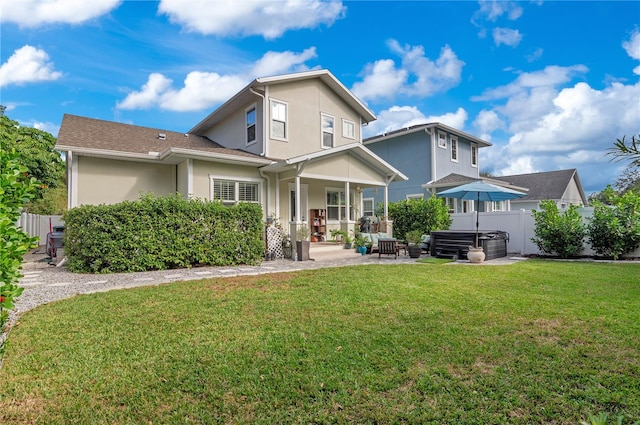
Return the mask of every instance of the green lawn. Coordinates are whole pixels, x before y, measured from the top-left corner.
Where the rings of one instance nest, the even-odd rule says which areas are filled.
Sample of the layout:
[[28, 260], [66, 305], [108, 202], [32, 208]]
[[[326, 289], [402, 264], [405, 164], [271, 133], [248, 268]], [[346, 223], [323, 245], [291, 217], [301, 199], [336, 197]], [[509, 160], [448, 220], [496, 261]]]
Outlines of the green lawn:
[[473, 267], [432, 264], [360, 266], [258, 276], [204, 280], [81, 296], [41, 307], [24, 315], [10, 335], [7, 355], [0, 376], [0, 424], [41, 423], [46, 424], [239, 423], [254, 424], [297, 423], [578, 424], [590, 414], [608, 413], [612, 420], [623, 414], [625, 425], [640, 418], [640, 264], [598, 264], [531, 260], [508, 266]]

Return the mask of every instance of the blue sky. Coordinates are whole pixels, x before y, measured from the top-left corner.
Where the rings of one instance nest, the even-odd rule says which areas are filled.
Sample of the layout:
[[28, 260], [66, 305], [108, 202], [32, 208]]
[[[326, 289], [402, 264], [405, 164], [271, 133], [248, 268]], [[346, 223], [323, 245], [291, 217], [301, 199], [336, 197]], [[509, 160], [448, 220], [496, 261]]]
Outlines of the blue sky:
[[587, 194], [601, 190], [624, 170], [625, 163], [611, 163], [605, 153], [617, 138], [640, 134], [640, 1], [528, 1], [342, 1], [294, 0], [287, 1], [187, 0], [136, 1], [106, 0], [0, 0], [0, 100], [13, 120], [57, 134], [64, 113], [185, 132], [254, 78], [326, 67], [376, 113], [378, 120], [365, 128], [365, 137], [414, 124], [439, 121], [482, 138], [495, 145], [481, 150], [480, 169], [499, 175], [577, 168]]

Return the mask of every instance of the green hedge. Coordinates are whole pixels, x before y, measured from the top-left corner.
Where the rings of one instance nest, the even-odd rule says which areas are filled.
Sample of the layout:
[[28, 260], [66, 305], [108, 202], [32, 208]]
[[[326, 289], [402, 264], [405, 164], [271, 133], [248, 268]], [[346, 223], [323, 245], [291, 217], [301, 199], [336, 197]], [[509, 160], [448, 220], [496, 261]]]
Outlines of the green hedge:
[[263, 228], [261, 206], [244, 202], [233, 206], [225, 206], [218, 202], [210, 202], [199, 200], [185, 200], [179, 195], [157, 198], [147, 195], [136, 201], [128, 201], [113, 205], [86, 205], [66, 211], [63, 216], [65, 224], [64, 244], [68, 267], [75, 272], [107, 273], [158, 270], [202, 265], [221, 266], [259, 263], [264, 251], [261, 232]]

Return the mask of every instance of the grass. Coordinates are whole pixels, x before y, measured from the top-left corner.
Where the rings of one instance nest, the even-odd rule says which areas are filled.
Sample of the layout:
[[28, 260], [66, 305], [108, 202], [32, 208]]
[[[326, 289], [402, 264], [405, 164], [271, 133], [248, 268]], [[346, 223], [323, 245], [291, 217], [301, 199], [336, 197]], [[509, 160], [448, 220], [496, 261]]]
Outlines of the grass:
[[24, 315], [10, 335], [7, 356], [0, 374], [0, 423], [93, 424], [170, 423], [351, 423], [578, 424], [592, 414], [608, 413], [611, 418], [623, 415], [625, 424], [640, 417], [640, 266], [636, 264], [602, 264], [540, 261], [531, 260], [506, 267], [443, 267], [433, 264], [362, 266], [189, 282], [87, 295], [40, 307]]

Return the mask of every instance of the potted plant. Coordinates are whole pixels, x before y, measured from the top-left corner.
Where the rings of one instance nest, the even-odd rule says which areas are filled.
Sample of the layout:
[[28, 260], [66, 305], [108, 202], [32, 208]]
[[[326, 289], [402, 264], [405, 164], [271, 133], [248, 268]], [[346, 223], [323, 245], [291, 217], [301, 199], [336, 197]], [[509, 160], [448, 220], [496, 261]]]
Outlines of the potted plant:
[[352, 240], [350, 236], [345, 232], [343, 232], [344, 248], [347, 249], [351, 249], [352, 247]]
[[363, 255], [365, 255], [367, 250], [366, 246], [366, 242], [361, 233], [360, 232], [356, 232], [354, 239], [355, 250]]
[[418, 230], [411, 230], [405, 234], [405, 238], [408, 244], [408, 253], [411, 258], [419, 258], [423, 249], [420, 246], [422, 238], [422, 232]]
[[302, 261], [309, 260], [309, 256], [310, 242], [308, 239], [310, 234], [309, 228], [303, 224], [298, 227], [296, 231], [296, 255], [298, 261]]

